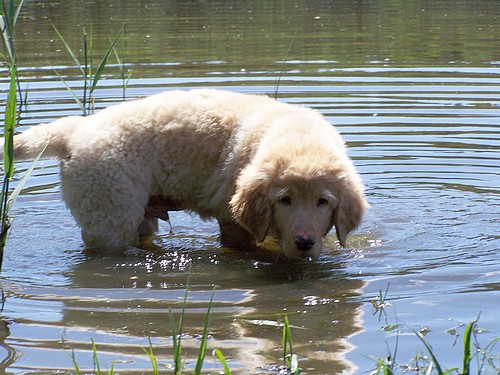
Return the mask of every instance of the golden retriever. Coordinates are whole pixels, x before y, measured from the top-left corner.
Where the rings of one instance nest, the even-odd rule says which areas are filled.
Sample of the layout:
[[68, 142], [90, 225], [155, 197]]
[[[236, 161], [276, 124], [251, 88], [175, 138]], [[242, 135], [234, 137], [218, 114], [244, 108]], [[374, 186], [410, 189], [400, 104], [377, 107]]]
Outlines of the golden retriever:
[[123, 250], [130, 246], [138, 246], [140, 235], [152, 235], [157, 229], [157, 219], [168, 219], [168, 210], [186, 210], [198, 213], [203, 219], [216, 218], [220, 224], [222, 245], [249, 249], [269, 235], [279, 241], [281, 252], [288, 257], [317, 257], [322, 249], [323, 238], [334, 225], [340, 243], [345, 247], [347, 234], [359, 225], [364, 210], [368, 205], [363, 196], [363, 186], [338, 132], [322, 115], [311, 109], [279, 102], [265, 96], [249, 95], [218, 90], [171, 91], [109, 107], [94, 115], [66, 117], [51, 123], [33, 127], [14, 137], [14, 153], [16, 158], [33, 158], [47, 145], [44, 156], [59, 158], [63, 198], [82, 230], [82, 236], [86, 247], [107, 250]]

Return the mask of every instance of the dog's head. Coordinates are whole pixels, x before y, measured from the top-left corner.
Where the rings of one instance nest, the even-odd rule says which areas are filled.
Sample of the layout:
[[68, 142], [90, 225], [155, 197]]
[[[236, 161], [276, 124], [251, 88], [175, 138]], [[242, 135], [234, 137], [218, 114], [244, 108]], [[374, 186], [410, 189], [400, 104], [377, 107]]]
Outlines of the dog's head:
[[237, 180], [236, 191], [230, 202], [230, 207], [235, 221], [248, 230], [260, 243], [268, 234], [279, 241], [282, 252], [288, 257], [317, 257], [321, 253], [324, 237], [334, 225], [341, 245], [345, 247], [347, 235], [360, 224], [363, 211], [368, 205], [363, 196], [363, 187], [356, 172], [350, 163], [331, 165], [322, 161], [315, 163], [298, 159], [291, 162], [278, 161], [256, 165], [249, 164], [242, 172]]

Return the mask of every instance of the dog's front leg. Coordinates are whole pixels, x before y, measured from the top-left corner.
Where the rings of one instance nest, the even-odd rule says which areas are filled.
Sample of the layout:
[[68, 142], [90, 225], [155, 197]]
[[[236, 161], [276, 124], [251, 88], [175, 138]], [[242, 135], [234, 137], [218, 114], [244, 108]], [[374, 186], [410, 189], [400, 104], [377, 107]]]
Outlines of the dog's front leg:
[[242, 227], [233, 221], [229, 220], [218, 220], [220, 228], [220, 236], [221, 244], [228, 247], [240, 249], [253, 249], [256, 245], [256, 241], [253, 235], [246, 230]]

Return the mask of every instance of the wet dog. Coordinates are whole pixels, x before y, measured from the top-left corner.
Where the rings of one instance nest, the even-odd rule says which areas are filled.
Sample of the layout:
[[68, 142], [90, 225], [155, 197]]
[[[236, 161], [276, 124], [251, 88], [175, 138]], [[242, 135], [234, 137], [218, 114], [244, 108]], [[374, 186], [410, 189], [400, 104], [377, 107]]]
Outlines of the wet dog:
[[186, 210], [196, 212], [203, 218], [216, 218], [220, 225], [222, 245], [248, 248], [270, 236], [278, 240], [282, 252], [288, 257], [317, 257], [322, 249], [323, 238], [334, 225], [340, 243], [345, 246], [347, 234], [358, 226], [367, 204], [363, 196], [363, 186], [338, 132], [322, 115], [311, 109], [279, 102], [264, 96], [251, 95], [215, 90], [192, 90], [188, 91], [172, 91], [112, 106], [94, 115], [66, 117], [51, 123], [36, 126], [14, 137], [14, 153], [16, 158], [25, 159], [33, 158], [47, 145], [44, 156], [60, 159], [62, 191], [65, 202], [80, 226], [86, 247], [107, 250], [118, 250], [137, 245], [141, 235], [150, 235], [156, 231], [158, 218], [167, 219], [170, 210]]

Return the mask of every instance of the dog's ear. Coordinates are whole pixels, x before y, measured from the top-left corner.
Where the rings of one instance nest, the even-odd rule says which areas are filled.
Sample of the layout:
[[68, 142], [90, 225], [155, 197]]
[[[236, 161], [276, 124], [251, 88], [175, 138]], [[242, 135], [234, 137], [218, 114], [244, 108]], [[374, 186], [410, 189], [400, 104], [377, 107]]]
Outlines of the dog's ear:
[[346, 191], [342, 191], [339, 195], [337, 205], [333, 212], [333, 225], [335, 225], [337, 236], [341, 245], [345, 247], [348, 233], [355, 229], [360, 224], [364, 210], [370, 206], [365, 200], [363, 196], [362, 190], [352, 189], [346, 189]]
[[255, 237], [258, 242], [262, 242], [266, 236], [270, 225], [271, 217], [271, 206], [268, 199], [268, 179], [263, 172], [258, 172], [252, 168], [243, 171], [238, 179], [235, 193], [229, 204], [233, 217], [236, 222], [247, 230]]

